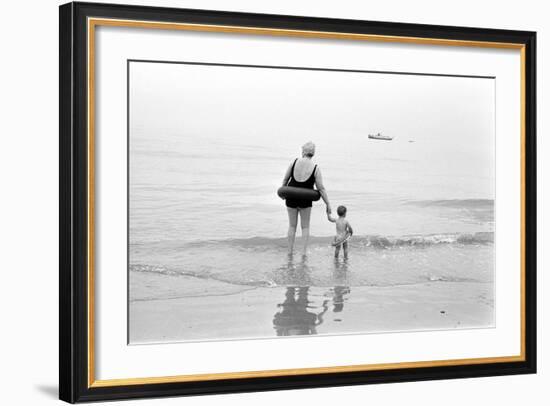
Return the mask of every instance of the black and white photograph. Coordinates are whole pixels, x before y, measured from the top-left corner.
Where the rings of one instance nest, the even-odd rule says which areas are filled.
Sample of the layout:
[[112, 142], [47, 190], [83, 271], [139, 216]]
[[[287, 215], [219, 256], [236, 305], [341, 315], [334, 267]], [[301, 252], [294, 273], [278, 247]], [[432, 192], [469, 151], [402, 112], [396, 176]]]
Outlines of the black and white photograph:
[[235, 65], [190, 61], [128, 60], [128, 343], [132, 344], [398, 332], [492, 328], [495, 320], [495, 118], [495, 77], [385, 71], [367, 71], [289, 66]]

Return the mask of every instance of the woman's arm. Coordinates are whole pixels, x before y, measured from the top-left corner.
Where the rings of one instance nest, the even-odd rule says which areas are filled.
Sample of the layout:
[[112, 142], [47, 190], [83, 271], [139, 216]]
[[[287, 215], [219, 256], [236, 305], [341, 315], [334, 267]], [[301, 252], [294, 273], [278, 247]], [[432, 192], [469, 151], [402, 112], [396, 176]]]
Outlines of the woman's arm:
[[288, 167], [283, 179], [282, 186], [286, 186], [290, 178], [291, 174], [292, 166], [293, 166], [292, 164]]
[[315, 182], [317, 189], [320, 193], [321, 197], [325, 203], [327, 208], [327, 213], [330, 214], [331, 212], [331, 208], [327, 193], [326, 192], [323, 182], [322, 175], [319, 167], [317, 167], [315, 175]]

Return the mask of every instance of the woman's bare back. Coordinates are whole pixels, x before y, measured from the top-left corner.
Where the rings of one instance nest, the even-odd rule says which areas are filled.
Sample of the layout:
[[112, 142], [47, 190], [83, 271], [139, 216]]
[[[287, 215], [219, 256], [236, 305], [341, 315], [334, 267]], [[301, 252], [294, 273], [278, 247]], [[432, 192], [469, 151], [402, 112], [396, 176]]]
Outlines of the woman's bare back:
[[305, 158], [299, 158], [296, 162], [293, 175], [294, 179], [299, 182], [303, 182], [307, 180], [311, 175], [314, 169], [315, 165], [311, 159]]

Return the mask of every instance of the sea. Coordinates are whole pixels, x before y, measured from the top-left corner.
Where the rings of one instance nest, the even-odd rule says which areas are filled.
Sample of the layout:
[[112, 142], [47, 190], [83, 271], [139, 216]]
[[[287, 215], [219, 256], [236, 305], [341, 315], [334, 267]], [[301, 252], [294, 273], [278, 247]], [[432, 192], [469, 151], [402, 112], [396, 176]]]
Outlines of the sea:
[[[278, 138], [260, 136], [251, 130], [245, 134], [211, 134], [162, 128], [155, 132], [136, 126], [131, 129], [129, 141], [129, 274], [140, 272], [170, 275], [183, 275], [245, 286], [280, 287], [390, 286], [431, 282], [474, 282], [485, 283], [494, 281], [494, 190], [494, 162], [491, 144], [460, 140], [459, 135], [417, 131], [388, 134], [395, 138], [390, 141], [369, 139], [366, 133], [348, 133], [281, 134]], [[318, 145], [314, 159], [320, 168], [333, 211], [341, 204], [347, 207], [347, 218], [355, 232], [349, 243], [349, 258], [336, 260], [331, 242], [335, 234], [335, 226], [327, 220], [323, 201], [315, 202], [312, 208], [309, 251], [306, 257], [287, 255], [287, 237], [288, 219], [285, 205], [276, 192], [288, 167], [300, 153], [301, 145], [310, 140]], [[295, 241], [297, 253], [301, 248], [300, 227]]]

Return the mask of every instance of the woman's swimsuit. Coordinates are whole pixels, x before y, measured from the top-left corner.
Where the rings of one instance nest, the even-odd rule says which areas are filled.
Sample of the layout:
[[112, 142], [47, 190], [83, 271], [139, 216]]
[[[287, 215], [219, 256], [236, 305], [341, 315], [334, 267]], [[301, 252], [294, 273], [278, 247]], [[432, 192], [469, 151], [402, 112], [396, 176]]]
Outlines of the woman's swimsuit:
[[[286, 186], [300, 187], [298, 188], [314, 189], [315, 178], [315, 174], [317, 165], [316, 164], [311, 174], [308, 179], [302, 182], [296, 180], [294, 176], [294, 171], [295, 165], [298, 159], [298, 157], [294, 162], [292, 167], [291, 174], [289, 181]], [[305, 208], [312, 207], [312, 200], [294, 199], [286, 199], [286, 206], [292, 208]]]

